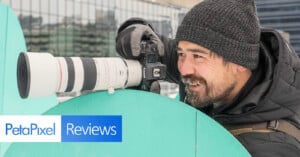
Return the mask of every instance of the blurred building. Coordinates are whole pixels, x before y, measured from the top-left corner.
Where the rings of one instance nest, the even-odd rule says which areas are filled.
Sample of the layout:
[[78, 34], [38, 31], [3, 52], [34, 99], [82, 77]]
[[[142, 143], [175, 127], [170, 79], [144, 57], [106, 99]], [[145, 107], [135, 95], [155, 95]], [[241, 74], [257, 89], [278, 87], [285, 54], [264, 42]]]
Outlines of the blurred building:
[[24, 33], [28, 51], [35, 52], [49, 52], [57, 56], [96, 56], [100, 57], [107, 56], [117, 56], [115, 49], [115, 40], [117, 28], [126, 20], [131, 17], [139, 17], [147, 19], [154, 27], [158, 33], [170, 37], [174, 37], [178, 25], [189, 8], [187, 8], [197, 2], [194, 0], [189, 1], [169, 0], [0, 0], [0, 2], [4, 3], [10, 6], [18, 16]]
[[256, 0], [257, 9], [259, 18], [262, 26], [275, 28], [283, 31], [290, 34], [286, 36], [290, 41], [291, 44], [295, 50], [299, 55], [300, 57], [300, 0]]
[[[194, 0], [187, 0], [183, 1], [175, 0], [0, 0], [0, 2], [4, 3], [11, 7], [16, 14], [23, 30], [28, 52], [49, 52], [56, 56], [74, 56], [97, 57], [102, 57], [117, 56], [115, 49], [115, 40], [117, 29], [123, 22], [131, 17], [138, 17], [143, 18], [150, 22], [156, 31], [158, 33], [171, 38], [175, 35], [177, 28], [188, 9], [198, 1]], [[164, 91], [163, 95], [174, 97], [178, 92], [178, 86], [175, 84], [168, 84], [164, 86]], [[78, 92], [72, 93], [58, 93], [59, 100], [64, 101], [68, 99], [84, 93]]]

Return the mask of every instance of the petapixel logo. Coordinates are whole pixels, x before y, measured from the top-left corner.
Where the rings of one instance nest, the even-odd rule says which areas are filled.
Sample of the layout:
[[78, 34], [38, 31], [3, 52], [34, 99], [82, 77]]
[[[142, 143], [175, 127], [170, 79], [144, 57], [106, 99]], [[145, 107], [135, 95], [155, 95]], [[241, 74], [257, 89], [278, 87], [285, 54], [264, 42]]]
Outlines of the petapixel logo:
[[61, 138], [60, 134], [61, 130], [61, 116], [0, 116], [1, 119], [0, 124], [0, 142], [47, 142], [60, 142]]

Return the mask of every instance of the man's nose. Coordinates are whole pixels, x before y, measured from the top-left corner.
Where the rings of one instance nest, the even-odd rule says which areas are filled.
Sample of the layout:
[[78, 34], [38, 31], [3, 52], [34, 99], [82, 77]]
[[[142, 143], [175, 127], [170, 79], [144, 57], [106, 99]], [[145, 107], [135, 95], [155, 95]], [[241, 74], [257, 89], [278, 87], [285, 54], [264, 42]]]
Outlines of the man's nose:
[[187, 58], [185, 58], [185, 59], [178, 62], [178, 66], [179, 72], [180, 72], [182, 76], [186, 76], [189, 75], [194, 74], [194, 69], [192, 61]]

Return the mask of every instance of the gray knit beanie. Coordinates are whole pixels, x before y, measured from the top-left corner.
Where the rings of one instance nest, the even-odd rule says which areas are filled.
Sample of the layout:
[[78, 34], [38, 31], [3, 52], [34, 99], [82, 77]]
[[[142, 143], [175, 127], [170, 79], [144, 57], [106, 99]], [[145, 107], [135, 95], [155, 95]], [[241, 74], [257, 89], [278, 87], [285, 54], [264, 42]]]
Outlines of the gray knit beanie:
[[189, 41], [198, 44], [216, 53], [221, 56], [226, 60], [246, 67], [250, 69], [254, 69], [257, 67], [259, 59], [259, 49], [260, 29], [254, 0], [205, 0], [195, 6], [187, 13], [177, 31], [176, 38], [177, 42], [182, 40]]

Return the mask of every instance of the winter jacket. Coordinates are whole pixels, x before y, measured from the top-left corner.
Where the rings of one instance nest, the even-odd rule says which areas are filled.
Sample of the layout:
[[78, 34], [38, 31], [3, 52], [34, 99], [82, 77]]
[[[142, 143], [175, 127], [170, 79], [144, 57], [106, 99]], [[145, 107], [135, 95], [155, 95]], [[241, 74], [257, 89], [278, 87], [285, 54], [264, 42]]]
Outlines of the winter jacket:
[[[300, 128], [300, 60], [295, 52], [290, 46], [282, 37], [278, 32], [272, 29], [261, 29], [260, 52], [260, 58], [259, 67], [256, 73], [258, 79], [253, 79], [254, 84], [249, 83], [242, 91], [245, 94], [237, 97], [241, 98], [233, 104], [214, 109], [199, 109], [204, 112], [224, 126], [231, 125], [237, 125], [253, 123], [266, 122], [272, 120], [284, 119], [298, 128]], [[300, 157], [300, 141], [284, 132], [276, 131], [274, 132], [261, 133], [255, 132], [248, 132], [237, 135], [236, 137], [246, 148], [253, 157]], [[176, 46], [175, 42], [162, 37], [165, 47], [165, 55], [162, 59], [162, 62], [166, 64], [168, 69], [168, 79], [175, 82], [180, 83], [180, 92], [181, 100], [185, 98], [184, 87], [180, 82], [180, 77], [177, 67], [177, 54], [175, 50]]]

